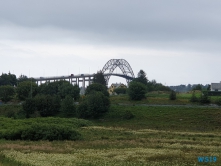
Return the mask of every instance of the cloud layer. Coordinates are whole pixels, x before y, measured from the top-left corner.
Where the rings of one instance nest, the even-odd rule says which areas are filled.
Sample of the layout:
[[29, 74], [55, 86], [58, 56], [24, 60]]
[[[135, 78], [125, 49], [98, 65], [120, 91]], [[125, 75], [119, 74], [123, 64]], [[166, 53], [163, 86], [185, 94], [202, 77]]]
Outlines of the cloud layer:
[[[167, 1], [160, 0], [150, 1], [146, 0], [130, 1], [123, 0], [119, 1], [106, 1], [96, 0], [92, 1], [68, 0], [63, 1], [55, 0], [42, 1], [44, 0], [32, 1], [25, 0], [15, 1], [9, 0], [0, 2], [0, 48], [1, 68], [3, 73], [13, 69], [19, 73], [27, 73], [27, 65], [33, 75], [40, 76], [39, 68], [43, 68], [48, 71], [48, 75], [52, 75], [56, 67], [61, 73], [67, 74], [67, 66], [72, 66], [72, 70], [77, 72], [81, 68], [81, 72], [85, 72], [89, 70], [95, 72], [105, 64], [110, 58], [123, 58], [129, 61], [136, 74], [142, 67], [147, 73], [149, 78], [164, 83], [168, 85], [194, 83], [207, 83], [220, 81], [214, 71], [219, 71], [221, 68], [219, 64], [221, 48], [220, 49], [221, 35], [219, 32], [221, 27], [220, 9], [221, 1], [215, 0], [211, 3], [206, 0], [184, 1], [169, 0]], [[16, 62], [12, 61], [14, 58]]]

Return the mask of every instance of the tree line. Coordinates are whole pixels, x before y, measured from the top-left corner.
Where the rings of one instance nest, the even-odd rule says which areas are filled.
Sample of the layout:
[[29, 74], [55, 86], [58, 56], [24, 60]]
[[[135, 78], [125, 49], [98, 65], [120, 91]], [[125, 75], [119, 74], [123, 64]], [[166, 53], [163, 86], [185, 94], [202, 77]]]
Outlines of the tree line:
[[94, 77], [93, 84], [89, 85], [86, 90], [85, 95], [80, 96], [80, 89], [78, 85], [72, 85], [70, 82], [66, 81], [47, 82], [38, 86], [33, 79], [29, 79], [24, 76], [18, 78], [16, 85], [15, 76], [11, 77], [12, 74], [3, 74], [2, 83], [0, 87], [0, 97], [3, 102], [7, 102], [12, 99], [22, 101], [22, 111], [19, 113], [27, 118], [32, 117], [39, 117], [37, 116], [46, 117], [50, 116], [69, 117], [92, 118], [98, 118], [104, 113], [108, 111], [110, 103], [109, 100], [109, 94], [106, 86], [106, 82], [102, 73], [98, 72]]
[[200, 84], [190, 84], [186, 85], [181, 85], [173, 86], [169, 86], [169, 88], [177, 92], [186, 92], [196, 90], [201, 90], [199, 91], [204, 90], [210, 90], [210, 85], [208, 84], [204, 85]]

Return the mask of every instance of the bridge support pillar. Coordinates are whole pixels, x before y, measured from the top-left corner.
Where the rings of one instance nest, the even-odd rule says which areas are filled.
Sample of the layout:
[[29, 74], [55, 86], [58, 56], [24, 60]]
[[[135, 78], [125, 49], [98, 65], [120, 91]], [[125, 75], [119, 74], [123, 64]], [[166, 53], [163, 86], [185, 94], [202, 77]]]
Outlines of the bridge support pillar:
[[85, 77], [83, 77], [82, 87], [83, 89], [83, 94], [85, 94]]

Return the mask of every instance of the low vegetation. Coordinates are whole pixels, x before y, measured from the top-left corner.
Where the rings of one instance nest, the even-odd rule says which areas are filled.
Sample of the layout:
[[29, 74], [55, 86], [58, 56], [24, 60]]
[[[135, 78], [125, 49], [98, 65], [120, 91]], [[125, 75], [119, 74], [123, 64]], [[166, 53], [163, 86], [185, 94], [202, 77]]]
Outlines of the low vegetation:
[[89, 124], [91, 123], [85, 120], [74, 119], [54, 118], [45, 118], [23, 119], [12, 119], [2, 117], [1, 119], [0, 117], [0, 139], [13, 140], [29, 140], [34, 141], [43, 140], [47, 140], [51, 141], [56, 140], [77, 140], [81, 139], [81, 134], [76, 130], [80, 127], [87, 126], [91, 125]]
[[[141, 85], [139, 89], [139, 94], [134, 93], [135, 99], [127, 94], [123, 94], [109, 97], [106, 87], [98, 84], [100, 79], [105, 84], [104, 80], [99, 76], [103, 73], [96, 75], [95, 83], [88, 87], [85, 96], [73, 98], [79, 89], [57, 83], [45, 85], [40, 88], [44, 89], [35, 94], [29, 94], [25, 102], [15, 102], [0, 106], [0, 165], [12, 166], [16, 165], [21, 166], [40, 166], [83, 165], [87, 166], [114, 165], [131, 165], [171, 166], [204, 165], [204, 163], [199, 163], [198, 157], [202, 156], [215, 157], [219, 160], [206, 163], [206, 165], [221, 165], [221, 141], [221, 115], [220, 98], [215, 96], [209, 97], [197, 89], [192, 92], [184, 93], [176, 92], [176, 100], [170, 100], [170, 91], [151, 91], [158, 86], [154, 82], [150, 83], [147, 79], [144, 71], [140, 71], [137, 78], [131, 84]], [[78, 119], [76, 118], [86, 118], [89, 120]], [[58, 84], [62, 86], [54, 86]]]

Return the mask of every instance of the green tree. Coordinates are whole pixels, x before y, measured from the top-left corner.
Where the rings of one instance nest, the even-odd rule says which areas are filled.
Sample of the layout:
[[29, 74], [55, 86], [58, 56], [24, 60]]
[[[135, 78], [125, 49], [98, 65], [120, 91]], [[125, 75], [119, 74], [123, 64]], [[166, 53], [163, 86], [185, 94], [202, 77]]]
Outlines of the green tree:
[[40, 95], [35, 96], [35, 98], [34, 98], [36, 110], [39, 112], [42, 117], [54, 116], [55, 115], [59, 112], [60, 106], [60, 100], [61, 102], [60, 96], [55, 95], [51, 96], [53, 95], [44, 95], [40, 94]]
[[109, 98], [103, 94], [104, 93], [94, 91], [86, 96], [82, 103], [81, 102], [78, 108], [78, 116], [82, 118], [98, 118], [104, 114], [104, 113], [108, 112], [110, 104]]
[[63, 100], [67, 95], [69, 95], [73, 98], [74, 98], [75, 101], [79, 99], [80, 97], [80, 87], [79, 89], [78, 85], [73, 85], [68, 82], [63, 82], [63, 83], [60, 87], [59, 85], [58, 92], [58, 93]]
[[103, 71], [101, 71], [97, 72], [94, 76], [93, 81], [93, 83], [98, 83], [103, 85], [106, 86], [106, 81], [102, 72]]
[[137, 78], [133, 79], [133, 81], [139, 82], [145, 84], [143, 85], [147, 85], [148, 81], [147, 76], [146, 78], [146, 73], [142, 70], [141, 69], [138, 73], [138, 74]]
[[146, 90], [146, 86], [142, 83], [134, 81], [133, 81], [131, 82], [130, 82], [128, 90], [128, 94], [131, 100], [141, 100], [145, 98]]
[[68, 117], [72, 117], [76, 116], [76, 107], [74, 103], [73, 98], [69, 95], [67, 95], [63, 101], [61, 103], [61, 109], [60, 109], [63, 116]]
[[5, 86], [0, 86], [0, 97], [3, 102], [7, 102], [11, 100], [15, 94], [15, 90], [13, 86], [7, 85], [3, 85]]
[[199, 101], [201, 104], [208, 104], [212, 101], [211, 100], [209, 96], [207, 91], [204, 91], [203, 93], [202, 91]]
[[176, 100], [176, 92], [172, 90], [169, 96], [169, 99], [172, 100]]
[[127, 90], [127, 88], [120, 87], [115, 89], [114, 88], [114, 92], [118, 94], [126, 94]]
[[194, 87], [192, 90], [200, 90], [201, 92], [202, 88], [202, 86], [203, 85], [199, 84], [195, 86]]
[[86, 90], [85, 94], [87, 95], [95, 91], [103, 93], [105, 96], [109, 97], [109, 94], [107, 90], [107, 87], [101, 84], [97, 83], [94, 83], [90, 85], [86, 88]]
[[38, 91], [40, 94], [51, 95], [57, 95], [59, 91], [59, 87], [63, 85], [62, 84], [65, 82], [63, 81], [56, 81], [54, 82], [47, 82], [43, 84], [42, 84], [38, 87]]
[[195, 94], [195, 92], [194, 90], [190, 99], [190, 102], [198, 102], [199, 101]]
[[23, 110], [25, 114], [26, 118], [30, 118], [31, 115], [34, 114], [34, 113], [36, 110], [35, 102], [33, 98], [27, 98], [23, 104], [22, 105]]
[[78, 85], [73, 85], [69, 82], [67, 81], [63, 81], [63, 80], [61, 81], [51, 82], [43, 84], [42, 84], [38, 87], [38, 91], [40, 94], [51, 95], [59, 95], [63, 100], [67, 94], [71, 96], [76, 100], [78, 100], [80, 96], [80, 87], [79, 89]]
[[9, 72], [8, 74], [4, 73], [6, 74], [2, 73], [2, 75], [0, 77], [0, 86], [3, 85], [7, 85], [16, 86], [17, 84], [17, 82], [16, 75], [12, 74]]
[[30, 79], [25, 75], [20, 75], [18, 79], [17, 80], [18, 84], [25, 81], [28, 81]]
[[30, 98], [34, 97], [37, 93], [38, 86], [37, 85], [35, 82], [27, 81], [23, 81], [25, 82], [22, 82], [18, 85], [16, 90], [18, 98], [21, 100], [25, 100], [26, 98]]

